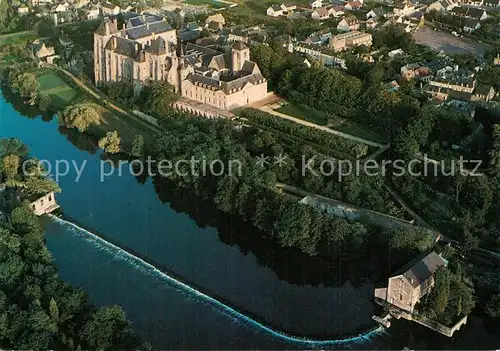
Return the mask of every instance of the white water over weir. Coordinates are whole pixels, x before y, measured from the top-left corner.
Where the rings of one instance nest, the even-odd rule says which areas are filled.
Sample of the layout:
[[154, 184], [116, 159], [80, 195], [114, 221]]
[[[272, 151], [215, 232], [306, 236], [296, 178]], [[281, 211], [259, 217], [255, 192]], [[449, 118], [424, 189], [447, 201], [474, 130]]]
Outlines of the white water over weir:
[[305, 337], [290, 335], [284, 332], [268, 326], [237, 310], [223, 302], [200, 291], [193, 287], [178, 280], [147, 262], [124, 249], [107, 241], [95, 234], [67, 220], [49, 214], [48, 216], [58, 224], [66, 227], [74, 233], [92, 242], [99, 248], [104, 250], [119, 259], [128, 263], [134, 263], [136, 267], [145, 273], [163, 280], [168, 284], [183, 293], [197, 299], [202, 302], [208, 303], [215, 307], [216, 310], [221, 311], [237, 321], [248, 325], [252, 327], [270, 334], [274, 337], [285, 341], [291, 343], [299, 344], [305, 347], [319, 347], [345, 345], [369, 341], [371, 337], [382, 332], [383, 328], [379, 326], [358, 336], [344, 339], [318, 340]]

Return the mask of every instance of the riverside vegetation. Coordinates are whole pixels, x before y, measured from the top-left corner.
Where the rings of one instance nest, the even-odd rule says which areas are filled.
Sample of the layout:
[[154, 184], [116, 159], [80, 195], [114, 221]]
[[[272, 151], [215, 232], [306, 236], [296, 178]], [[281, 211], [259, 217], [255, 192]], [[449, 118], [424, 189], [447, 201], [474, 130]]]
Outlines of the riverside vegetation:
[[0, 217], [0, 345], [5, 348], [30, 349], [127, 349], [142, 347], [140, 341], [134, 333], [121, 308], [117, 306], [97, 309], [93, 306], [84, 291], [73, 287], [60, 280], [50, 254], [44, 242], [43, 232], [38, 219], [29, 207], [27, 202], [21, 202], [14, 193], [15, 189], [23, 189], [28, 195], [39, 196], [51, 191], [59, 191], [58, 185], [51, 180], [41, 176], [36, 165], [36, 159], [32, 159], [30, 175], [20, 174], [20, 164], [29, 158], [27, 147], [15, 139], [0, 139], [0, 179], [7, 187], [0, 195], [0, 210], [4, 213], [10, 214], [10, 220]]

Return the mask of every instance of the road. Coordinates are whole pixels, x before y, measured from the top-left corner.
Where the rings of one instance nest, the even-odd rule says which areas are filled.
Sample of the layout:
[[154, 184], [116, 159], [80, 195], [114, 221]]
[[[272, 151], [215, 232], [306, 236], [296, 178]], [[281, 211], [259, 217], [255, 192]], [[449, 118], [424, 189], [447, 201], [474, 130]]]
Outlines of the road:
[[287, 120], [309, 127], [313, 128], [348, 139], [368, 145], [373, 147], [382, 148], [386, 148], [387, 145], [374, 142], [373, 141], [358, 137], [342, 132], [328, 128], [328, 127], [318, 125], [304, 120], [281, 113], [274, 110], [267, 106], [262, 106], [257, 108], [262, 111]]

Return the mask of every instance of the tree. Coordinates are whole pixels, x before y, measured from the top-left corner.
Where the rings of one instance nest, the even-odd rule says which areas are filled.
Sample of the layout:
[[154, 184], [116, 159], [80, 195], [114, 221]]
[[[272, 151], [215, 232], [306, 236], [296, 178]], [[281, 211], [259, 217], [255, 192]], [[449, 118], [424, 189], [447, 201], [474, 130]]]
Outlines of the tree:
[[132, 332], [129, 324], [125, 317], [125, 315], [121, 308], [117, 306], [113, 306], [114, 307], [100, 309], [96, 312], [84, 327], [81, 333], [81, 337], [86, 340], [91, 349], [103, 350], [110, 349], [125, 349], [129, 348], [132, 340]]
[[15, 138], [3, 138], [5, 139], [0, 139], [0, 157], [2, 157], [8, 155], [16, 155], [20, 157], [20, 158], [25, 157], [28, 153], [28, 149], [19, 139]]
[[49, 96], [45, 94], [39, 93], [37, 99], [37, 107], [38, 107], [40, 111], [44, 112], [47, 111], [50, 106], [51, 102], [51, 100]]
[[493, 295], [488, 301], [485, 309], [488, 315], [492, 317], [496, 318], [500, 317], [500, 293], [496, 293], [498, 294]]
[[165, 116], [166, 111], [172, 109], [171, 104], [177, 100], [178, 96], [174, 91], [173, 87], [168, 82], [162, 81], [157, 81], [152, 83], [150, 87], [145, 88], [144, 94], [146, 95], [146, 101], [145, 103], [147, 111], [155, 116]]
[[15, 155], [5, 155], [2, 160], [1, 167], [0, 167], [7, 179], [12, 179], [18, 174], [18, 170], [20, 165], [20, 160], [19, 156]]
[[49, 305], [49, 309], [51, 318], [57, 323], [59, 320], [59, 310], [56, 301], [53, 299], [55, 298], [51, 298]]
[[84, 105], [78, 106], [70, 106], [64, 110], [62, 114], [59, 119], [60, 124], [68, 128], [76, 128], [81, 132], [85, 132], [89, 127], [94, 126], [100, 125], [101, 121], [100, 117], [96, 110], [90, 106]]
[[18, 76], [12, 87], [18, 91], [21, 97], [25, 98], [29, 98], [33, 101], [35, 99], [39, 90], [39, 84], [35, 74], [29, 72], [25, 72]]
[[137, 134], [134, 138], [132, 145], [131, 154], [136, 157], [140, 157], [143, 155], [144, 151], [144, 137], [141, 135], [143, 134]]
[[45, 195], [51, 192], [60, 192], [61, 190], [55, 181], [49, 178], [41, 177], [42, 178], [34, 177], [29, 177], [24, 181], [25, 187], [25, 192], [29, 195]]
[[117, 131], [115, 130], [115, 131], [106, 133], [106, 136], [99, 140], [98, 144], [100, 148], [101, 148], [106, 152], [110, 154], [115, 154], [120, 152], [120, 146], [121, 140], [119, 136]]

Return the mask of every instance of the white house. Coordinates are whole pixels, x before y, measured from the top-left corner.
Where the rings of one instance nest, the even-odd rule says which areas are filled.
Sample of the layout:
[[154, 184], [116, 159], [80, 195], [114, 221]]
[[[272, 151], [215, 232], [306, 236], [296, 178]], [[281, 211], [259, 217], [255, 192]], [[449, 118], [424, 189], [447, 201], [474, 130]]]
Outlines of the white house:
[[393, 58], [397, 56], [403, 55], [406, 53], [401, 49], [395, 49], [397, 50], [393, 50], [388, 53], [388, 56], [391, 58]]
[[280, 5], [272, 5], [266, 10], [266, 14], [269, 16], [274, 17], [278, 17], [283, 15], [285, 13]]
[[23, 7], [18, 7], [17, 9], [17, 13], [21, 15], [24, 15], [29, 13], [29, 8], [25, 6], [21, 6]]
[[385, 11], [381, 8], [371, 9], [366, 15], [366, 18], [367, 20], [372, 18], [374, 19], [378, 19], [385, 16]]
[[345, 17], [338, 23], [337, 28], [338, 30], [343, 31], [349, 31], [358, 30], [359, 28], [359, 21], [356, 17], [352, 16], [348, 17]]
[[336, 5], [329, 8], [330, 15], [333, 17], [339, 17], [343, 15], [344, 15], [345, 11], [344, 10], [344, 6], [340, 5]]
[[466, 19], [466, 20], [463, 27], [464, 32], [471, 33], [473, 33], [481, 27], [480, 21], [476, 19], [468, 18], [470, 19]]
[[121, 10], [120, 6], [107, 2], [105, 2], [101, 4], [101, 8], [104, 15], [108, 15], [115, 16], [119, 14], [120, 14]]
[[100, 10], [97, 6], [93, 5], [89, 6], [88, 6], [86, 12], [87, 19], [89, 19], [90, 20], [99, 18], [100, 14]]
[[60, 13], [68, 11], [70, 9], [70, 5], [66, 2], [62, 2], [64, 3], [60, 3], [53, 8], [53, 12]]
[[297, 9], [297, 5], [294, 3], [283, 3], [279, 6], [283, 9], [284, 14], [287, 14]]
[[405, 0], [396, 0], [394, 4], [394, 15], [397, 16], [404, 16], [409, 15], [416, 11], [414, 4], [409, 1]]
[[351, 11], [355, 11], [361, 9], [363, 5], [360, 1], [350, 1], [346, 3], [345, 8], [346, 10]]
[[329, 18], [330, 17], [330, 13], [328, 9], [325, 7], [320, 7], [322, 8], [318, 8], [312, 12], [311, 17], [312, 19], [319, 20], [324, 20]]
[[309, 5], [311, 9], [316, 9], [322, 7], [322, 0], [309, 0]]

